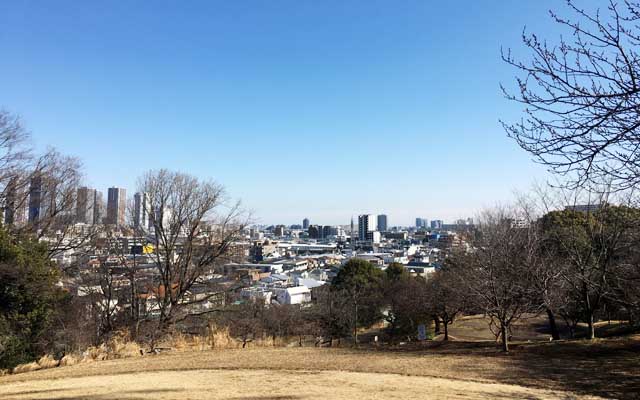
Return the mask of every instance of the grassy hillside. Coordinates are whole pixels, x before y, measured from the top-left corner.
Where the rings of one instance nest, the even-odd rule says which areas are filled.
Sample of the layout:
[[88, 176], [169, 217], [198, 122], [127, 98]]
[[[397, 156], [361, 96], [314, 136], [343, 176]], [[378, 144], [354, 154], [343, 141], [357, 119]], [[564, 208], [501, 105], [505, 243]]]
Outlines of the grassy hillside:
[[0, 377], [0, 399], [85, 399], [126, 398], [182, 399], [188, 398], [261, 399], [309, 399], [327, 395], [333, 398], [409, 398], [422, 396], [426, 393], [454, 398], [584, 398], [589, 395], [610, 398], [633, 399], [640, 391], [640, 336], [595, 341], [580, 341], [515, 345], [511, 354], [502, 355], [491, 342], [431, 342], [425, 345], [406, 346], [378, 349], [368, 347], [360, 349], [274, 348], [188, 352], [179, 352], [121, 360], [113, 360]]

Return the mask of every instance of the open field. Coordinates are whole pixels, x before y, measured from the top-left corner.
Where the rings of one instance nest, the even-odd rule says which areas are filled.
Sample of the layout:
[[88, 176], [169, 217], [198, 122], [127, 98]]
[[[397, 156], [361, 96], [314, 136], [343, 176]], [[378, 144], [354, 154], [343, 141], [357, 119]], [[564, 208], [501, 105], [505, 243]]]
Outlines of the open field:
[[431, 342], [426, 346], [377, 349], [256, 348], [252, 349], [172, 353], [128, 359], [98, 362], [0, 377], [0, 398], [8, 400], [39, 399], [245, 399], [309, 399], [322, 397], [335, 399], [390, 398], [400, 399], [434, 397], [461, 399], [502, 398], [552, 399], [559, 398], [610, 398], [633, 399], [640, 393], [640, 336], [621, 339], [602, 340], [591, 343], [580, 341], [572, 342], [516, 345], [509, 355], [501, 355], [490, 342], [480, 343], [456, 342], [451, 343]]
[[145, 398], [162, 399], [268, 399], [318, 399], [323, 398], [340, 400], [369, 398], [376, 399], [403, 399], [433, 397], [460, 399], [500, 398], [555, 399], [568, 397], [567, 393], [521, 387], [514, 385], [494, 384], [438, 378], [429, 378], [388, 374], [327, 371], [218, 370], [194, 370], [190, 371], [166, 371], [118, 375], [92, 376], [58, 380], [17, 383], [0, 389], [0, 394], [5, 400], [20, 399], [141, 399]]

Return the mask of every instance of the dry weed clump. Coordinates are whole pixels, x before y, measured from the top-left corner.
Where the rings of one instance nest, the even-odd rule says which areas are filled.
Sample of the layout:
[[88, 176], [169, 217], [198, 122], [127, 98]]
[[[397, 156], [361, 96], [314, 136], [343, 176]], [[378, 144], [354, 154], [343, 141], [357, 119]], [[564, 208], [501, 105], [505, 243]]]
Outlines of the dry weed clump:
[[71, 366], [79, 363], [81, 360], [80, 358], [72, 354], [68, 354], [63, 357], [60, 361], [59, 365], [62, 366]]
[[88, 348], [82, 353], [82, 357], [81, 362], [86, 363], [84, 362], [89, 362], [105, 360], [107, 359], [107, 346], [104, 344], [97, 346], [92, 346]]
[[257, 337], [246, 341], [243, 347], [243, 342], [240, 338], [235, 338], [231, 335], [229, 327], [224, 326], [220, 327], [210, 321], [204, 335], [185, 334], [181, 332], [177, 331], [168, 334], [158, 343], [156, 347], [162, 349], [162, 348], [169, 349], [176, 351], [191, 351], [220, 350], [249, 348], [280, 347], [299, 346], [299, 341], [297, 337], [294, 342], [289, 338], [276, 337], [275, 340], [269, 336]]
[[110, 359], [115, 359], [135, 357], [142, 355], [142, 349], [139, 344], [128, 339], [128, 335], [125, 333], [118, 333], [112, 337], [105, 343], [98, 346], [93, 346], [88, 348], [83, 352], [81, 362], [88, 362], [105, 360]]
[[[59, 365], [59, 361], [50, 355], [46, 355], [35, 361], [19, 365], [13, 368], [12, 373], [15, 374], [34, 371], [44, 369], [54, 368]], [[3, 369], [4, 373], [0, 372], [0, 376], [8, 373], [8, 370], [4, 370]]]
[[45, 369], [57, 367], [59, 364], [58, 360], [56, 360], [53, 356], [49, 355], [45, 355], [38, 360], [37, 363], [39, 365], [40, 369]]
[[189, 340], [184, 334], [178, 332], [174, 332], [167, 337], [167, 342], [166, 346], [171, 348], [177, 350], [181, 351], [189, 349], [190, 345]]
[[136, 357], [142, 355], [141, 348], [139, 344], [133, 341], [130, 341], [126, 335], [122, 335], [118, 336], [115, 336], [108, 341], [106, 346], [107, 354], [107, 359], [114, 359]]
[[[232, 337], [227, 327], [218, 328], [214, 325], [209, 325], [206, 335], [190, 335], [179, 332], [174, 332], [166, 336], [158, 347], [167, 347], [177, 351], [197, 351], [221, 349], [237, 349], [242, 347], [242, 342]], [[253, 345], [255, 346], [256, 341]]]
[[218, 329], [213, 325], [209, 325], [207, 335], [207, 341], [211, 349], [235, 349], [241, 347], [241, 343], [233, 338], [230, 334], [228, 326], [220, 329]]
[[227, 349], [240, 347], [239, 343], [229, 335], [228, 329], [222, 329], [224, 330], [211, 332], [204, 336], [194, 335], [187, 335], [179, 332], [175, 332], [169, 335], [164, 341], [162, 347], [169, 347], [174, 350], [179, 351], [189, 351], [198, 350], [200, 351], [212, 349]]
[[[58, 361], [52, 355], [45, 355], [36, 361], [16, 366], [11, 372], [15, 374], [63, 366], [69, 366], [81, 363], [87, 363], [104, 360], [128, 358], [141, 356], [143, 352], [139, 344], [128, 339], [127, 333], [118, 333], [111, 338], [105, 343], [98, 346], [92, 346], [88, 348], [80, 354], [68, 354]], [[0, 370], [0, 376], [3, 374]]]
[[13, 368], [12, 373], [16, 374], [34, 371], [41, 369], [41, 368], [35, 360], [34, 362], [23, 364], [21, 364]]

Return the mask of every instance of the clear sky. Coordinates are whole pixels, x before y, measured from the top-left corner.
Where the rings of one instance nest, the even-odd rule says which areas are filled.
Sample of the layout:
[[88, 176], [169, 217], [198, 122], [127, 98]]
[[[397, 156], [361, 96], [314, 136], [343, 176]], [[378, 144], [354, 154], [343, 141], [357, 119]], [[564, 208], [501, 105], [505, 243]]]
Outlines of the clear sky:
[[548, 16], [549, 8], [565, 9], [559, 0], [511, 1], [313, 1], [297, 0], [249, 1], [0, 1], [0, 106], [21, 115], [39, 149], [53, 146], [84, 161], [87, 184], [103, 190], [112, 185], [134, 190], [137, 177], [149, 169], [165, 167], [215, 179], [226, 186], [231, 196], [241, 199], [261, 223], [301, 223], [303, 216], [318, 224], [347, 224], [352, 214], [388, 213], [390, 225], [412, 224], [416, 216], [449, 220], [473, 215], [478, 209], [511, 199], [514, 190], [527, 190], [534, 180], [544, 181], [548, 175], [508, 138], [497, 121], [519, 118], [519, 107], [504, 100], [498, 83], [512, 84], [514, 71], [500, 61], [500, 46], [521, 50], [520, 37], [523, 27], [554, 39], [560, 34]]

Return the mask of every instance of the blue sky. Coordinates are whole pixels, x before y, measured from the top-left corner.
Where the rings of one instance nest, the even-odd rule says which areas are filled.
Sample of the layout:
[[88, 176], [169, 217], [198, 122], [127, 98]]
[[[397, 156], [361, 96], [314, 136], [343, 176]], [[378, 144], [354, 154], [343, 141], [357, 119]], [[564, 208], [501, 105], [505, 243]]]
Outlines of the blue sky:
[[137, 177], [147, 170], [164, 167], [218, 180], [263, 223], [300, 223], [304, 216], [319, 224], [345, 224], [358, 213], [387, 213], [391, 225], [412, 224], [416, 216], [449, 220], [469, 216], [481, 208], [512, 199], [514, 190], [526, 190], [535, 181], [547, 180], [547, 173], [506, 137], [498, 121], [519, 118], [519, 107], [504, 100], [498, 83], [512, 84], [514, 71], [500, 61], [500, 46], [521, 50], [520, 37], [523, 27], [555, 39], [559, 32], [546, 13], [552, 7], [564, 9], [558, 1], [303, 1], [233, 1], [106, 1], [102, 2], [22, 1], [0, 2], [0, 106], [21, 115], [39, 149], [52, 146], [83, 159], [87, 184], [103, 190], [112, 185], [134, 190]]

